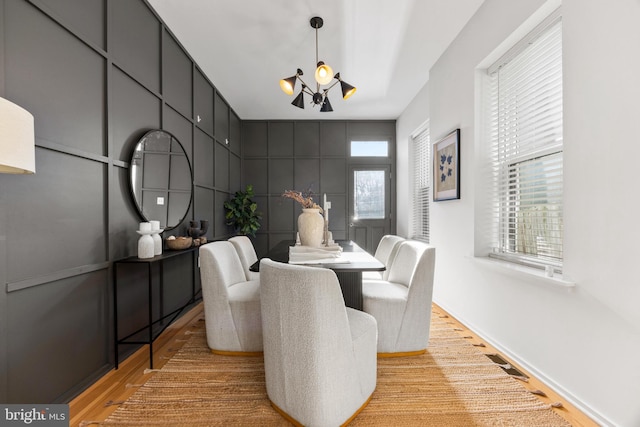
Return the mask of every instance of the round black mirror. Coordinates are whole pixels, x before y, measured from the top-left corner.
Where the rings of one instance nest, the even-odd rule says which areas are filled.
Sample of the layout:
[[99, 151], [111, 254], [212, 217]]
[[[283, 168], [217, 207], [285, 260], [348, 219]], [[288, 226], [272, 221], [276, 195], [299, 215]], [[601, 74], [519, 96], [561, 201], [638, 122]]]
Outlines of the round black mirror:
[[142, 218], [147, 221], [158, 220], [162, 229], [169, 230], [178, 226], [184, 219], [188, 212], [192, 198], [192, 174], [190, 162], [182, 145], [172, 134], [162, 130], [153, 130], [148, 132], [139, 140], [134, 149], [130, 164], [130, 181], [131, 191], [137, 208]]

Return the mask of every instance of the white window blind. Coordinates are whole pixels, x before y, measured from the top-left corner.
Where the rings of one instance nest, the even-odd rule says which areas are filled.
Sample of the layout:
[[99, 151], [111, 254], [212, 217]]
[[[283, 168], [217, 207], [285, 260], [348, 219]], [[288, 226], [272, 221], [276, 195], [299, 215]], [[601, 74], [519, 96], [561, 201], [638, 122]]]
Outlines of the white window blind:
[[412, 147], [414, 191], [413, 194], [413, 211], [412, 238], [418, 240], [429, 242], [429, 205], [431, 194], [431, 147], [429, 126], [427, 122], [424, 128], [413, 139]]
[[494, 238], [493, 255], [536, 266], [550, 265], [561, 268], [563, 255], [563, 115], [562, 92], [562, 22], [558, 11], [520, 43], [499, 61], [489, 69], [489, 92], [488, 117], [493, 198], [491, 224]]

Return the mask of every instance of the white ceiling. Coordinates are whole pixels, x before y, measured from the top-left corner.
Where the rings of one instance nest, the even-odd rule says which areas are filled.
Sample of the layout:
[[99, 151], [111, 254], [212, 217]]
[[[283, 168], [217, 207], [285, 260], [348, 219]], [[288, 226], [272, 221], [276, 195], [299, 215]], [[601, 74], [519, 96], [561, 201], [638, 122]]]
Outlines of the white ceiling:
[[[152, 6], [207, 76], [242, 119], [396, 119], [428, 80], [429, 70], [484, 0], [174, 0], [148, 0]], [[289, 105], [301, 88], [298, 82], [294, 96], [287, 96], [279, 87], [278, 80], [294, 75], [297, 68], [303, 69], [305, 82], [315, 87], [313, 76], [315, 65], [315, 31], [308, 22], [314, 15], [324, 18], [324, 26], [318, 30], [319, 59], [330, 65], [347, 82], [357, 87], [357, 92], [346, 101], [342, 100], [339, 84], [328, 93], [334, 112], [320, 113], [318, 107], [312, 108], [310, 96], [305, 95], [305, 110]]]

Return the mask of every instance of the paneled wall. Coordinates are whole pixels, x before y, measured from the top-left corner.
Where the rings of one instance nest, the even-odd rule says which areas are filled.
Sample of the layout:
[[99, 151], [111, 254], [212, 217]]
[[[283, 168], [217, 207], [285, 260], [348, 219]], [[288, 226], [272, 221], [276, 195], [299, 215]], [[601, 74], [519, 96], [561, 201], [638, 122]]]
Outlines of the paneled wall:
[[[262, 255], [281, 240], [295, 238], [297, 217], [300, 212], [300, 204], [281, 196], [284, 191], [291, 189], [305, 192], [310, 189], [314, 194], [314, 198], [321, 206], [324, 193], [333, 205], [330, 214], [330, 227], [335, 240], [349, 238], [348, 202], [349, 198], [349, 165], [389, 165], [393, 177], [395, 173], [395, 121], [358, 121], [318, 120], [290, 121], [247, 121], [242, 122], [242, 136], [243, 186], [249, 184], [253, 185], [259, 210], [263, 215], [260, 228], [254, 240], [258, 254]], [[350, 158], [350, 144], [351, 140], [389, 140], [389, 158]], [[395, 186], [392, 185], [391, 214], [395, 219]], [[395, 232], [395, 220], [393, 220], [391, 232]]]
[[[29, 110], [35, 117], [37, 174], [24, 176], [0, 175], [0, 327], [0, 402], [63, 403], [113, 366], [112, 261], [136, 254], [138, 235], [134, 232], [141, 220], [130, 197], [128, 174], [133, 145], [147, 130], [158, 128], [170, 132], [182, 143], [193, 168], [194, 200], [183, 224], [166, 234], [185, 234], [189, 219], [210, 220], [209, 239], [228, 237], [231, 231], [225, 224], [222, 204], [240, 187], [240, 120], [230, 107], [144, 0], [0, 0], [0, 95]], [[121, 333], [137, 329], [146, 317], [146, 276], [135, 268], [119, 268]], [[176, 286], [166, 286], [165, 310], [184, 304], [190, 294], [193, 261], [180, 256], [165, 263], [165, 279]], [[123, 348], [123, 355], [135, 349]]]

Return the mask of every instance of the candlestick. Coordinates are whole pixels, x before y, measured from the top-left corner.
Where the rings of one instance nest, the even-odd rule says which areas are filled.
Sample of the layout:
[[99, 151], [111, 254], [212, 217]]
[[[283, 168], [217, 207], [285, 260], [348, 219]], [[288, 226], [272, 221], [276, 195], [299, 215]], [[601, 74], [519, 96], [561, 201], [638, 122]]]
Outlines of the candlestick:
[[325, 246], [329, 246], [329, 211], [331, 208], [331, 202], [327, 201], [326, 193], [324, 193], [323, 207], [324, 219], [324, 240]]

